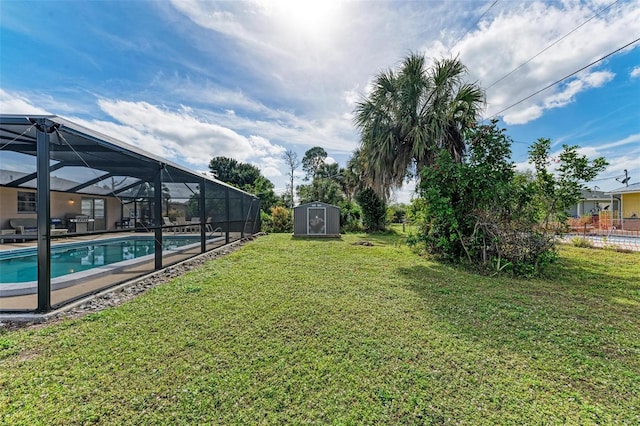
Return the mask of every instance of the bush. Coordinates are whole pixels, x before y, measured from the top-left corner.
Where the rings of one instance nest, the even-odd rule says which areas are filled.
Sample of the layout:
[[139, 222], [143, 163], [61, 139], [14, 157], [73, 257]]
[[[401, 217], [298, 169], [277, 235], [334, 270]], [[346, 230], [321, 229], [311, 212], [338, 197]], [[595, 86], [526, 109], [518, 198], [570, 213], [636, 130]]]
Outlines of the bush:
[[581, 237], [573, 237], [571, 241], [572, 243], [575, 247], [587, 248], [591, 248], [594, 246], [593, 245], [592, 241], [587, 238]]
[[271, 218], [270, 228], [269, 232], [280, 233], [293, 232], [293, 223], [292, 218], [291, 211], [281, 206], [271, 208]]
[[555, 233], [539, 226], [538, 217], [543, 216], [548, 224], [549, 215], [540, 215], [539, 206], [543, 205], [536, 196], [534, 181], [515, 173], [510, 157], [510, 139], [494, 123], [470, 130], [466, 135], [469, 146], [467, 155], [462, 162], [455, 162], [447, 150], [442, 150], [437, 156], [434, 164], [423, 169], [421, 174], [420, 193], [424, 201], [413, 205], [410, 209], [410, 216], [420, 220], [421, 233], [414, 242], [423, 242], [427, 251], [442, 258], [456, 262], [465, 261], [486, 271], [507, 272], [521, 276], [533, 276], [557, 257], [554, 244]]
[[352, 202], [346, 201], [340, 203], [340, 225], [342, 233], [353, 232], [359, 232], [363, 230], [361, 222], [362, 213], [358, 205]]
[[364, 227], [367, 232], [374, 232], [384, 230], [385, 228], [386, 206], [383, 200], [370, 188], [359, 191], [356, 196], [356, 199], [362, 211], [362, 219]]
[[260, 210], [261, 231], [263, 232], [267, 232], [271, 229], [272, 223], [271, 216], [266, 212], [262, 210]]

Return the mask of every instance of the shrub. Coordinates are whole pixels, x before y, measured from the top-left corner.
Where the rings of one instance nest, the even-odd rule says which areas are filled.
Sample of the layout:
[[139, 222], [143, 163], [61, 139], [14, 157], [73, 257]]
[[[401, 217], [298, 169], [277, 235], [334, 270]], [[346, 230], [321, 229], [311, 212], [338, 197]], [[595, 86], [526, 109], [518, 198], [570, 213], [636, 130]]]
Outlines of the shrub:
[[573, 245], [573, 246], [577, 247], [586, 248], [591, 248], [594, 246], [593, 245], [592, 241], [587, 238], [581, 237], [573, 237], [571, 241]]
[[362, 212], [357, 204], [348, 201], [340, 202], [340, 225], [342, 233], [353, 232], [359, 232], [363, 230], [361, 223]]
[[293, 230], [293, 223], [291, 213], [291, 211], [281, 206], [271, 207], [270, 227], [269, 232], [279, 233], [292, 232]]
[[272, 226], [272, 222], [271, 217], [269, 214], [262, 210], [260, 210], [261, 230], [261, 231], [266, 232], [270, 232], [270, 230]]
[[386, 229], [385, 228], [386, 205], [383, 200], [370, 188], [366, 188], [366, 189], [359, 191], [356, 196], [356, 200], [362, 210], [362, 219], [364, 227], [367, 232], [374, 232]]
[[394, 204], [387, 207], [386, 218], [386, 223], [401, 223], [405, 221], [407, 214], [407, 207], [402, 204]]
[[449, 152], [443, 149], [436, 157], [435, 163], [422, 169], [419, 190], [424, 202], [414, 203], [409, 210], [410, 216], [420, 220], [421, 234], [413, 242], [423, 242], [427, 251], [445, 259], [457, 262], [464, 260], [485, 270], [506, 271], [522, 276], [533, 276], [556, 259], [555, 238], [566, 226], [566, 208], [580, 197], [580, 182], [590, 181], [606, 163], [601, 157], [590, 164], [586, 158], [577, 155], [577, 147], [565, 147], [559, 158], [558, 176], [547, 171], [550, 161], [549, 140], [541, 139], [530, 149], [530, 161], [536, 166], [536, 174], [531, 177], [516, 173], [510, 157], [510, 140], [504, 133], [505, 129], [497, 129], [495, 119], [491, 125], [479, 126], [467, 132], [468, 154], [459, 162], [454, 161]]

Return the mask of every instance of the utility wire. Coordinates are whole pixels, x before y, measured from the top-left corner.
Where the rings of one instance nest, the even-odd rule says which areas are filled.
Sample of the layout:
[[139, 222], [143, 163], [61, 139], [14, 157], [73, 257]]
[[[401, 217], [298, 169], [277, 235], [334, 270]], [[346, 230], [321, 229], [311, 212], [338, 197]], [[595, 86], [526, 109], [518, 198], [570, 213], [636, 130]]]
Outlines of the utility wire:
[[532, 57], [518, 66], [508, 73], [502, 77], [490, 84], [485, 90], [489, 89], [509, 76], [530, 62], [549, 49], [563, 40], [583, 26], [607, 10], [620, 1], [621, 0], [616, 0], [610, 4], [599, 11], [581, 24], [576, 27], [566, 34], [549, 45]]
[[565, 80], [601, 61], [640, 41], [640, 37], [636, 39], [600, 58], [583, 67], [560, 79], [554, 82], [526, 97], [492, 115], [489, 119], [495, 117], [527, 100], [546, 90], [555, 85], [556, 85]]
[[[489, 7], [476, 21], [470, 28], [474, 28], [480, 21], [495, 5], [499, 0], [494, 0], [494, 1]], [[452, 48], [470, 31], [468, 30], [462, 34], [452, 45]], [[451, 49], [448, 51], [451, 52]]]

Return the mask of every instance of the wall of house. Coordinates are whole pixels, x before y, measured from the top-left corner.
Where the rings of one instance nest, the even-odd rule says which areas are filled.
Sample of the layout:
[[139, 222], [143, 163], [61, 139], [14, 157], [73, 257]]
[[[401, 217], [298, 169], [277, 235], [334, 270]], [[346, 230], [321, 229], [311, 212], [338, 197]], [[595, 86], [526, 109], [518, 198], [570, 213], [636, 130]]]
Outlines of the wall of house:
[[[37, 218], [36, 214], [17, 214], [17, 194], [18, 190], [15, 188], [0, 187], [0, 229], [10, 229], [9, 220], [13, 218]], [[26, 191], [30, 193], [34, 191]]]
[[[112, 230], [116, 228], [115, 225], [116, 222], [121, 220], [121, 201], [114, 197], [106, 197], [106, 210], [105, 214], [106, 226], [107, 230]], [[125, 216], [127, 216], [125, 212]]]
[[640, 218], [640, 193], [631, 193], [627, 194], [622, 194], [622, 218], [629, 218], [633, 217]]
[[81, 196], [75, 194], [59, 193], [51, 192], [51, 218], [59, 218], [65, 220], [69, 217], [75, 216], [81, 214]]
[[[61, 192], [51, 192], [50, 212], [51, 218], [59, 218], [64, 220], [82, 214], [81, 207], [81, 202], [82, 198], [99, 198], [106, 199], [106, 228], [109, 230], [115, 229], [115, 221], [120, 220], [120, 200], [113, 197], [98, 197], [80, 194], [73, 194]], [[9, 220], [15, 218], [37, 218], [37, 214], [33, 213], [17, 213], [17, 204], [18, 192], [37, 192], [34, 190], [13, 188], [7, 187], [0, 187], [0, 229], [10, 229]]]
[[[18, 213], [17, 208], [17, 204], [18, 192], [30, 192], [34, 193], [37, 191], [33, 190], [20, 188], [0, 187], [0, 228], [5, 229], [10, 229], [9, 220], [15, 218], [37, 218], [37, 213]], [[51, 218], [56, 218], [65, 219], [69, 216], [74, 216], [81, 213], [81, 205], [80, 201], [82, 197], [78, 195], [59, 192], [51, 192], [50, 210]]]

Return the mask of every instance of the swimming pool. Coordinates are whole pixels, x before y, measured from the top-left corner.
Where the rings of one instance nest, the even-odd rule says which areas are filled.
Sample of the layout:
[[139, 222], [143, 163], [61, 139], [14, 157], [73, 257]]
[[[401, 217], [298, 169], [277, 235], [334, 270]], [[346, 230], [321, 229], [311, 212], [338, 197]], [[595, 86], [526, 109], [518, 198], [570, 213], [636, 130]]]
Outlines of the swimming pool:
[[[112, 271], [117, 265], [124, 266], [139, 262], [144, 259], [153, 258], [155, 250], [154, 239], [150, 236], [131, 236], [124, 238], [113, 238], [100, 240], [59, 244], [51, 247], [51, 273], [52, 283], [59, 282], [61, 277], [72, 275], [87, 276], [89, 271], [96, 269], [107, 272]], [[10, 295], [12, 289], [25, 289], [24, 283], [30, 288], [34, 287], [37, 281], [37, 248], [21, 249], [0, 253], [0, 295]], [[163, 239], [163, 252], [174, 252], [200, 245], [200, 239], [196, 236], [176, 236]]]

